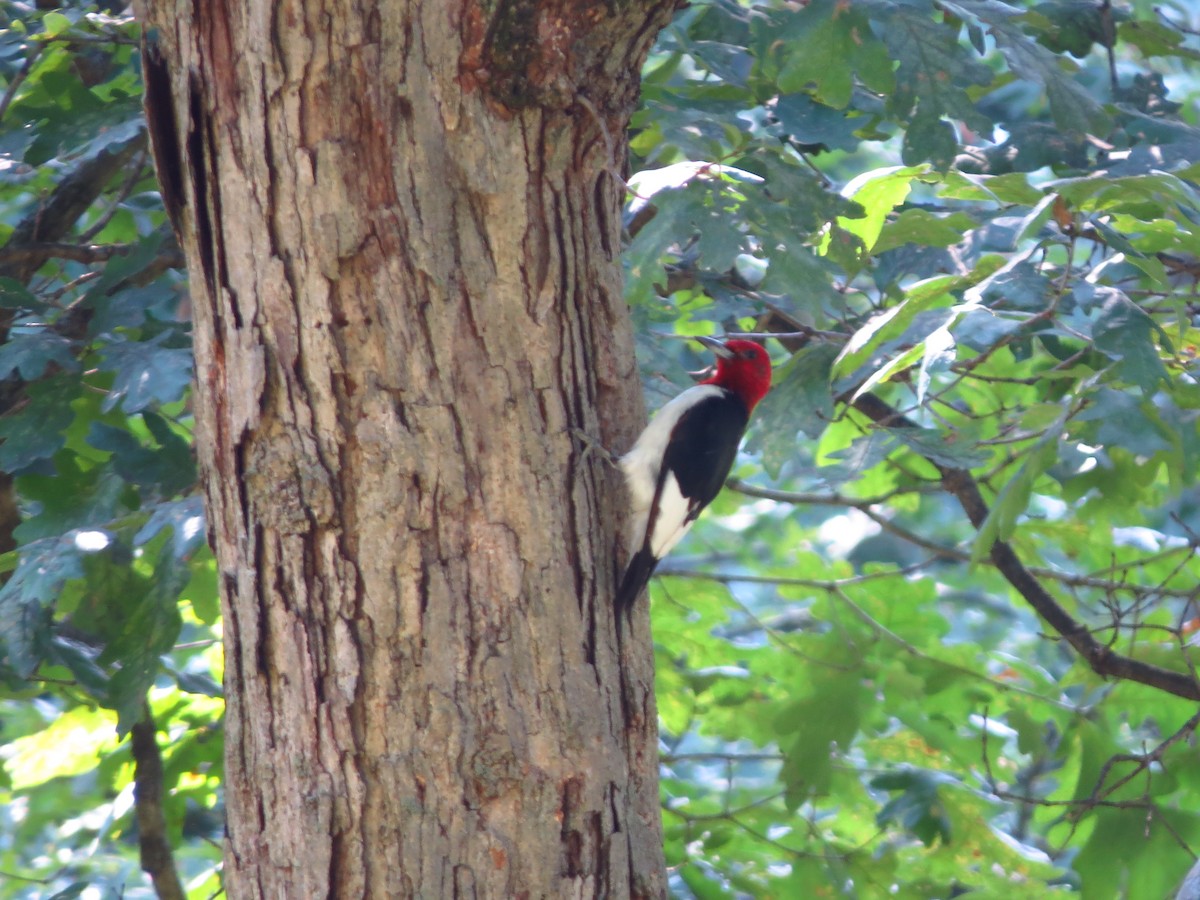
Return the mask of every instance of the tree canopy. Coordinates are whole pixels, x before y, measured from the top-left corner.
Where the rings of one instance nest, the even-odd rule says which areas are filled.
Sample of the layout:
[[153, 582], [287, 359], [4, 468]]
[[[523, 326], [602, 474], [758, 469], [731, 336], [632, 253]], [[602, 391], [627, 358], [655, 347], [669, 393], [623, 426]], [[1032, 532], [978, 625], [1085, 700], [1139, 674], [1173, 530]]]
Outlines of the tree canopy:
[[[682, 9], [647, 62], [628, 166], [627, 292], [651, 407], [676, 392], [706, 357], [686, 336], [743, 331], [762, 335], [778, 367], [729, 487], [660, 570], [651, 590], [662, 748], [662, 804], [672, 888], [679, 897], [798, 896], [1167, 897], [1200, 852], [1197, 677], [1200, 407], [1196, 354], [1200, 249], [1200, 19], [1190, 3], [707, 0]], [[80, 3], [49, 11], [3, 1], [0, 45], [0, 550], [6, 581], [0, 591], [0, 897], [149, 895], [138, 849], [165, 897], [169, 849], [188, 897], [212, 897], [219, 887], [222, 721], [219, 601], [192, 461], [189, 314], [181, 261], [147, 157], [137, 23], [119, 10]]]

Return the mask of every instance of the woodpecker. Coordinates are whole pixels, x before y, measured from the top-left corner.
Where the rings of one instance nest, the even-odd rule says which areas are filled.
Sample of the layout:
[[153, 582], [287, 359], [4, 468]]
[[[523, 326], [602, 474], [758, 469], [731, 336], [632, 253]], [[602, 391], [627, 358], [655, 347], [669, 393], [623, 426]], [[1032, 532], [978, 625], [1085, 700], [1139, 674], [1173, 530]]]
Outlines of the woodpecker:
[[698, 337], [717, 357], [715, 374], [673, 398], [658, 411], [630, 450], [616, 462], [624, 474], [630, 498], [629, 536], [631, 557], [616, 596], [618, 618], [632, 607], [660, 560], [679, 542], [701, 512], [719, 493], [731, 468], [752, 410], [770, 389], [771, 364], [764, 347], [745, 339], [722, 340]]

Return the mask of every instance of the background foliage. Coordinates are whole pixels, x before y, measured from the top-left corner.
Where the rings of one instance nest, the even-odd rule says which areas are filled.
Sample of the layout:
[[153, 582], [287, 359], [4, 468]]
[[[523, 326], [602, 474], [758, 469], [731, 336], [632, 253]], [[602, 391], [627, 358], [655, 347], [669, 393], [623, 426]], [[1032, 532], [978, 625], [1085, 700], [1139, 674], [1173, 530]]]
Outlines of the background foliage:
[[[652, 359], [702, 360], [665, 336], [735, 329], [776, 333], [777, 387], [763, 404], [734, 484], [657, 581], [653, 610], [664, 748], [664, 813], [675, 888], [681, 896], [1167, 897], [1200, 850], [1197, 646], [1197, 317], [1198, 238], [1197, 21], [1193, 4], [882, 2], [737, 3], [715, 0], [682, 11], [649, 63], [634, 137], [636, 198], [627, 284]], [[669, 393], [681, 372], [649, 372], [651, 393]]]
[[[0, 598], [0, 897], [154, 896], [139, 866], [139, 848], [157, 863], [161, 895], [170, 896], [169, 846], [184, 883], [196, 897], [217, 891], [222, 815], [218, 786], [222, 751], [218, 607], [213, 563], [207, 546], [192, 454], [190, 323], [180, 255], [162, 209], [148, 155], [141, 103], [137, 26], [127, 15], [87, 4], [42, 11], [25, 2], [0, 2], [0, 78], [0, 397], [0, 566], [6, 574]], [[134, 803], [135, 777], [148, 801], [157, 782], [166, 786], [161, 804]]]
[[[740, 3], [710, 0], [683, 9], [649, 61], [633, 141], [627, 282], [652, 404], [673, 394], [705, 359], [679, 336], [737, 330], [770, 332], [778, 385], [761, 407], [733, 484], [669, 561], [653, 589], [668, 858], [679, 897], [1167, 897], [1200, 850], [1197, 678], [1197, 330], [1200, 20], [1190, 4], [883, 0]], [[189, 322], [178, 254], [146, 161], [135, 23], [116, 9], [0, 2], [0, 548], [6, 579], [0, 595], [0, 897], [171, 895], [169, 845], [186, 895], [209, 898], [218, 890], [221, 732], [219, 613], [191, 453]], [[159, 777], [163, 804], [133, 803], [133, 786]], [[139, 872], [138, 847], [149, 852], [155, 887]]]

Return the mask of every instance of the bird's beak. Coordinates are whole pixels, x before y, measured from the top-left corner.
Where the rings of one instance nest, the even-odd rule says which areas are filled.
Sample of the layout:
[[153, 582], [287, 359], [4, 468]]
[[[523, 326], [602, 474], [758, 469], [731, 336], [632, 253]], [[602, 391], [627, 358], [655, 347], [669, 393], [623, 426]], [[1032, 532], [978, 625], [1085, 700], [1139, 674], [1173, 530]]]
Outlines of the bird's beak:
[[721, 358], [728, 359], [733, 357], [733, 353], [727, 349], [722, 341], [708, 336], [697, 336], [695, 339], [706, 346], [716, 355]]

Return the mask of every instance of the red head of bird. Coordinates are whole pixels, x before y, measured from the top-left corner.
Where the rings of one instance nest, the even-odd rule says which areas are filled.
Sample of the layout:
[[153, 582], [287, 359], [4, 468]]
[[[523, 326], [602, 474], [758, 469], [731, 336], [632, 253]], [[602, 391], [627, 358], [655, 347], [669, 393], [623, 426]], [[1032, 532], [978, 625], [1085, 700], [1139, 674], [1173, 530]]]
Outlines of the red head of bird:
[[746, 403], [747, 412], [751, 411], [769, 390], [771, 382], [771, 366], [770, 359], [765, 349], [755, 342], [743, 339], [731, 339], [723, 342], [710, 337], [699, 337], [698, 340], [713, 351], [717, 359], [715, 374], [700, 383], [717, 385], [735, 393]]

